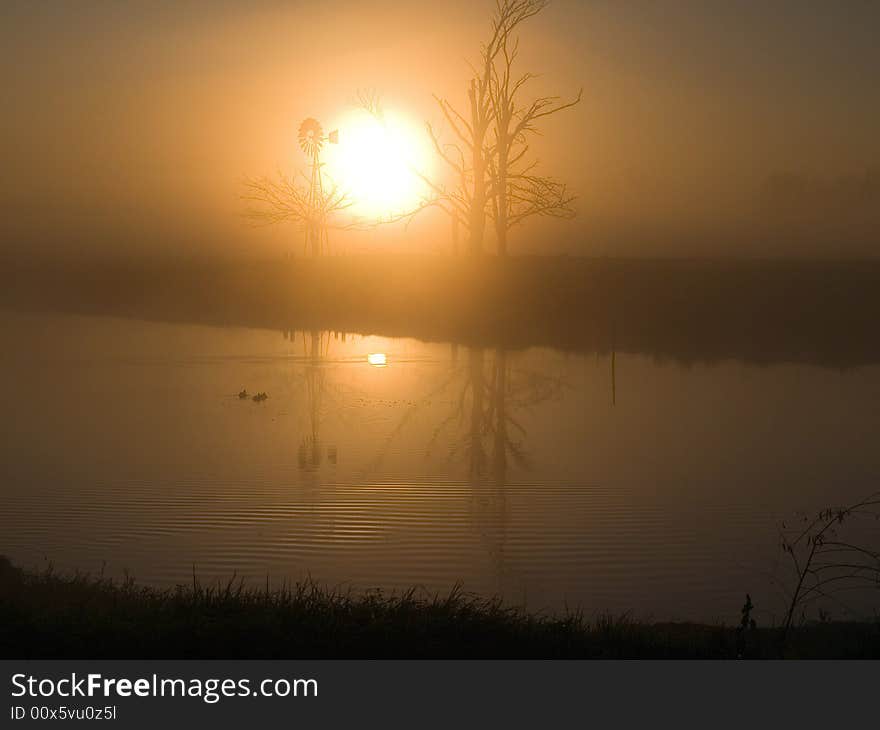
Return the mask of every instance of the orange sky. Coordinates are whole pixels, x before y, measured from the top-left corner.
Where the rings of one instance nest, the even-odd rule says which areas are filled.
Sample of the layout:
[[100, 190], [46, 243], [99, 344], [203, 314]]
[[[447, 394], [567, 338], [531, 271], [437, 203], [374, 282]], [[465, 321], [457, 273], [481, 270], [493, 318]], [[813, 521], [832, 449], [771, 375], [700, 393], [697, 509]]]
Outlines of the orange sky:
[[[2, 7], [3, 86], [8, 105], [2, 117], [4, 156], [10, 171], [0, 187], [3, 247], [78, 251], [85, 247], [117, 252], [174, 250], [273, 255], [298, 234], [289, 228], [253, 230], [241, 221], [240, 177], [291, 168], [302, 160], [294, 132], [303, 116], [317, 116], [329, 128], [352, 106], [358, 88], [381, 91], [387, 106], [415, 120], [440, 121], [430, 95], [435, 92], [459, 99], [492, 3], [333, 2], [301, 4], [285, 2], [34, 3], [12, 0]], [[880, 239], [880, 96], [876, 92], [880, 50], [873, 33], [880, 24], [880, 5], [850, 0], [837, 3], [783, 0], [768, 5], [689, 0], [670, 3], [557, 0], [522, 31], [524, 68], [545, 74], [535, 85], [543, 93], [571, 94], [584, 86], [583, 104], [551, 122], [535, 145], [545, 170], [567, 180], [580, 197], [577, 220], [525, 227], [513, 236], [513, 250], [636, 255], [716, 254], [874, 255]], [[449, 245], [444, 221], [430, 214], [409, 229], [361, 234], [346, 241], [352, 250], [373, 247], [442, 250]]]

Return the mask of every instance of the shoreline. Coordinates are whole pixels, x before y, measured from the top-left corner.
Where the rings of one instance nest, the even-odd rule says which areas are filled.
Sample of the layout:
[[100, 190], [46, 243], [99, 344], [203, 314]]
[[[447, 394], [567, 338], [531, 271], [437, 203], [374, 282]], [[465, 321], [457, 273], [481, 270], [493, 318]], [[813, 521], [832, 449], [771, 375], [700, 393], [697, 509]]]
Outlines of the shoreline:
[[880, 262], [658, 260], [528, 257], [471, 260], [444, 256], [369, 256], [269, 262], [155, 261], [6, 262], [6, 285], [0, 293], [0, 307], [16, 311], [102, 315], [141, 320], [273, 329], [281, 332], [318, 329], [510, 349], [549, 347], [568, 352], [641, 354], [688, 363], [735, 359], [757, 364], [804, 363], [844, 369], [880, 363], [880, 341], [876, 336], [876, 313], [880, 311]]

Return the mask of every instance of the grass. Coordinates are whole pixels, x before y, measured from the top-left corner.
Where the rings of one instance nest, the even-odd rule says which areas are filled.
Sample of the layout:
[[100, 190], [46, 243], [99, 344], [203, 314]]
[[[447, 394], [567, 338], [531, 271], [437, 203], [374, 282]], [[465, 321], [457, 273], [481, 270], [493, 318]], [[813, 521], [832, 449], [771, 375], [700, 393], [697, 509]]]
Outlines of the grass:
[[[360, 594], [330, 591], [311, 581], [274, 589], [245, 587], [241, 582], [203, 586], [197, 581], [171, 589], [156, 589], [128, 580], [120, 582], [81, 574], [63, 575], [50, 570], [27, 573], [0, 557], [0, 655], [9, 658], [643, 658], [735, 658], [740, 651], [747, 659], [780, 657], [779, 628], [757, 628], [749, 631], [744, 649], [735, 627], [677, 623], [638, 623], [625, 617], [589, 619], [577, 612], [561, 616], [536, 615], [502, 605], [501, 600], [480, 598], [456, 589], [446, 596], [419, 594], [416, 590], [391, 595], [376, 591]], [[822, 623], [796, 627], [789, 633], [785, 656], [795, 658], [880, 658], [880, 623]]]

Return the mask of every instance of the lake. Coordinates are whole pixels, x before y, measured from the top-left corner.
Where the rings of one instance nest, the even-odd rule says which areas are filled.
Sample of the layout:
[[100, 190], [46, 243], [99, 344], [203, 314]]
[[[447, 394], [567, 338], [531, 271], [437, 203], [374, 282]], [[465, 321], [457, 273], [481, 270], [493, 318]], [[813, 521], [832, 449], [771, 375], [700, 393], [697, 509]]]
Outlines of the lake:
[[778, 583], [791, 577], [779, 547], [778, 525], [802, 512], [845, 503], [880, 489], [880, 364], [868, 363], [843, 369], [808, 362], [678, 361], [636, 351], [566, 352], [545, 348], [510, 349], [326, 331], [284, 331], [152, 322], [108, 317], [0, 312], [5, 343], [0, 361], [2, 392], [0, 551], [19, 565], [122, 575], [160, 586], [237, 577], [259, 584], [311, 578], [338, 588], [398, 590], [416, 586], [443, 593], [460, 582], [466, 591], [500, 595], [510, 603], [552, 612], [581, 607], [587, 614], [630, 612], [634, 617], [737, 622], [746, 591], [751, 594], [761, 621], [780, 616], [783, 604]]

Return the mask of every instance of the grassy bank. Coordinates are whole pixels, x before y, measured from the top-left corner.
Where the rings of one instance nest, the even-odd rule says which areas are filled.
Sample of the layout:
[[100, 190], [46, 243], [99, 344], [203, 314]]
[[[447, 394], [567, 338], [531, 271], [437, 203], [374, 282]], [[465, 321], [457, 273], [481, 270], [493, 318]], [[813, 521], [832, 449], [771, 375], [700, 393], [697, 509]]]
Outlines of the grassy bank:
[[[414, 592], [395, 595], [335, 593], [310, 582], [270, 591], [233, 585], [206, 587], [196, 584], [165, 590], [85, 576], [24, 572], [0, 558], [0, 655], [9, 658], [733, 658], [742, 653], [748, 658], [779, 658], [779, 630], [759, 627], [738, 638], [735, 627], [663, 623], [637, 623], [624, 618], [591, 620], [576, 614], [559, 617], [534, 615], [502, 606], [497, 600], [476, 598], [455, 590], [448, 596], [423, 596]], [[790, 634], [784, 656], [800, 658], [880, 658], [880, 623], [825, 623], [799, 627]]]

